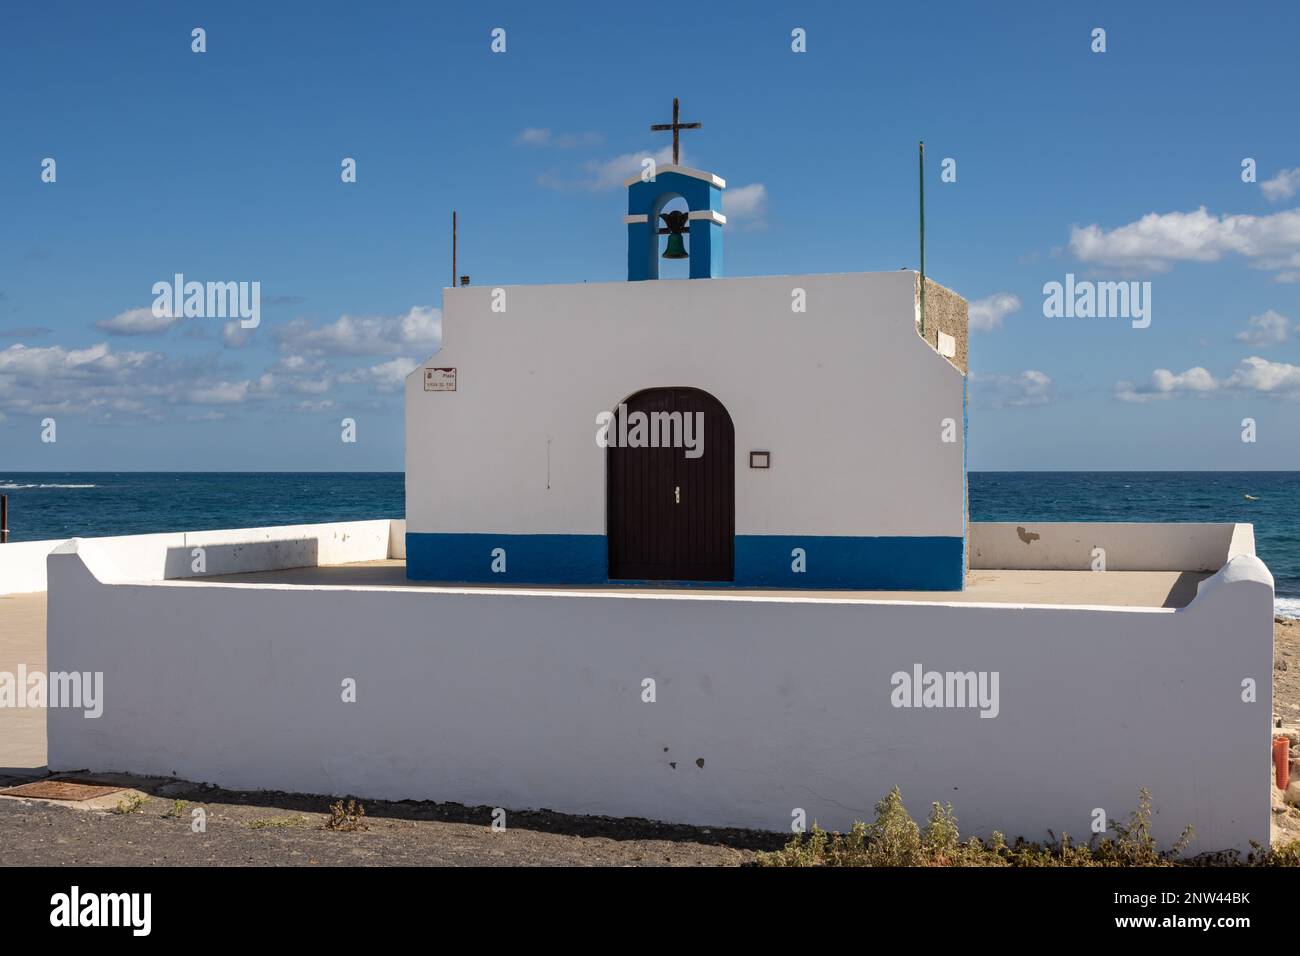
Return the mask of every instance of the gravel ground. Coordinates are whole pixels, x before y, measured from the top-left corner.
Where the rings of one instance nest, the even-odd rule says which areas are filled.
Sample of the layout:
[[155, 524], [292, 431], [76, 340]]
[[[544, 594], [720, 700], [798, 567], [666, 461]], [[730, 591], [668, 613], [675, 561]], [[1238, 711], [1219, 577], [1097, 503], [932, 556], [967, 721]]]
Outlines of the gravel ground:
[[[1275, 733], [1287, 733], [1293, 735], [1300, 733], [1300, 621], [1277, 619], [1275, 623], [1274, 696]], [[1300, 808], [1289, 806], [1283, 802], [1280, 791], [1270, 785], [1270, 793], [1273, 809], [1273, 844], [1300, 837]], [[1291, 754], [1297, 753], [1293, 746]]]
[[[773, 849], [785, 841], [782, 836], [738, 830], [713, 830], [657, 824], [646, 821], [571, 816], [543, 811], [508, 813], [504, 832], [491, 830], [492, 808], [429, 803], [364, 801], [366, 830], [347, 832], [324, 829], [332, 798], [266, 792], [236, 793], [176, 781], [132, 781], [134, 789], [75, 806], [25, 799], [0, 799], [0, 865], [209, 865], [232, 866], [248, 865], [695, 866], [732, 866], [752, 860], [758, 850]], [[133, 813], [118, 813], [113, 810], [137, 791], [145, 800]], [[197, 807], [206, 812], [206, 833], [191, 832], [192, 812]], [[119, 777], [76, 777], [82, 781], [129, 782]], [[175, 800], [185, 801], [178, 816], [166, 816], [176, 810]]]
[[1300, 726], [1300, 620], [1275, 619], [1274, 697], [1274, 714], [1283, 721], [1285, 726]]

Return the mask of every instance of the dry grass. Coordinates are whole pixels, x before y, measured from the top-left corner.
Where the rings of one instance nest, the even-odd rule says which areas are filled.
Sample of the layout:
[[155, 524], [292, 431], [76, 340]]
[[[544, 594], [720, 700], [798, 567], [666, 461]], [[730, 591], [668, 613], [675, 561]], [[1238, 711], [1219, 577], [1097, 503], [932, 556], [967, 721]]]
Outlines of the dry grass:
[[1095, 836], [1086, 843], [1074, 843], [1066, 833], [1052, 843], [1032, 843], [1021, 838], [1011, 845], [996, 831], [988, 842], [974, 837], [962, 843], [952, 807], [934, 803], [925, 827], [919, 826], [906, 811], [897, 787], [875, 805], [875, 819], [869, 824], [857, 821], [847, 834], [829, 833], [814, 825], [811, 834], [794, 836], [783, 849], [759, 855], [760, 866], [945, 866], [1048, 867], [1071, 866], [1098, 867], [1224, 866], [1300, 866], [1300, 839], [1268, 850], [1257, 846], [1245, 856], [1234, 850], [1185, 857], [1181, 855], [1194, 834], [1187, 827], [1173, 847], [1161, 851], [1150, 833], [1151, 797], [1144, 787], [1139, 793], [1139, 807], [1126, 822], [1108, 821], [1115, 836]]

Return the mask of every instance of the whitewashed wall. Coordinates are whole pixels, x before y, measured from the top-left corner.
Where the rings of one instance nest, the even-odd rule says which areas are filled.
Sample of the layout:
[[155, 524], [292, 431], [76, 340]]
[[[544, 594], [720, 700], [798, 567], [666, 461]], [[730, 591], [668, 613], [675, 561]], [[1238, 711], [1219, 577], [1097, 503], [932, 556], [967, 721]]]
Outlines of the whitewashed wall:
[[[736, 535], [962, 536], [963, 532], [963, 375], [917, 335], [914, 272], [881, 273], [570, 285], [504, 286], [506, 311], [492, 312], [493, 287], [445, 289], [442, 350], [424, 366], [458, 368], [456, 392], [424, 392], [422, 365], [406, 381], [406, 457], [407, 517], [410, 532], [605, 534], [605, 450], [596, 445], [596, 417], [641, 388], [687, 385], [708, 391], [727, 407], [736, 428]], [[750, 450], [771, 451], [771, 470], [748, 469]], [[954, 419], [957, 442], [940, 442], [940, 422]], [[805, 289], [807, 312], [792, 312], [792, 289]]]
[[1008, 522], [977, 522], [970, 525], [970, 566], [974, 569], [1023, 569], [1086, 570], [1092, 568], [1094, 548], [1103, 548], [1107, 571], [1151, 570], [1218, 571], [1235, 554], [1254, 554], [1253, 527], [1248, 524], [1212, 523]]
[[27, 542], [10, 542], [0, 545], [0, 594], [39, 592], [46, 590], [46, 557], [64, 539]]
[[[1253, 526], [1245, 524], [1070, 523], [970, 523], [972, 569], [1089, 569], [1092, 547], [1105, 546], [1109, 570], [1219, 570], [1233, 555], [1254, 553]], [[208, 575], [405, 557], [406, 521], [402, 519], [96, 538], [97, 547], [114, 557], [109, 581], [144, 581], [191, 577], [189, 550], [200, 545], [209, 547]], [[0, 594], [46, 590], [46, 557], [63, 539], [0, 545]], [[1021, 534], [1039, 537], [1025, 542]]]
[[[356, 562], [404, 556], [405, 521], [377, 520], [93, 538], [96, 551], [109, 557], [104, 567], [105, 581], [148, 581], [197, 576], [192, 569], [194, 547], [204, 547], [207, 575]], [[28, 542], [0, 545], [0, 594], [46, 591], [46, 556], [67, 539]]]
[[[913, 815], [923, 817], [931, 801], [951, 801], [966, 834], [1087, 835], [1094, 807], [1120, 819], [1135, 807], [1142, 785], [1154, 794], [1156, 837], [1169, 844], [1186, 823], [1197, 827], [1196, 851], [1268, 842], [1270, 810], [1265, 784], [1271, 707], [1272, 578], [1255, 556], [1238, 555], [1183, 609], [1079, 609], [838, 601], [700, 594], [531, 592], [483, 589], [348, 589], [177, 582], [111, 585], [95, 578], [112, 558], [92, 540], [70, 542], [49, 557], [49, 668], [105, 673], [104, 714], [96, 721], [64, 709], [48, 714], [50, 768], [168, 774], [227, 786], [632, 816], [705, 825], [787, 830], [795, 807], [832, 829], [870, 816], [873, 802], [898, 784]], [[894, 709], [890, 676], [916, 664], [927, 669], [1000, 672], [1000, 714], [992, 720], [965, 709]], [[357, 702], [341, 702], [343, 679], [356, 679]], [[641, 701], [645, 678], [657, 681], [657, 702]], [[1256, 681], [1258, 700], [1242, 702], [1242, 680]]]

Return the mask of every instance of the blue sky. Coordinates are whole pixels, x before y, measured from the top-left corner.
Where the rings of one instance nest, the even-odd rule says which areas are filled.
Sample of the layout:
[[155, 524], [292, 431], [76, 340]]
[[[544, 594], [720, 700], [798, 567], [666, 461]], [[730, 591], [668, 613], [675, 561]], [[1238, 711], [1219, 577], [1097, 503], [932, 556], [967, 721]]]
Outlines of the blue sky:
[[[735, 276], [916, 268], [916, 141], [927, 141], [927, 272], [974, 303], [969, 461], [973, 469], [1300, 469], [1300, 130], [1295, 117], [1300, 9], [1293, 3], [866, 4], [862, 3], [552, 4], [311, 3], [73, 4], [7, 5], [0, 18], [0, 467], [13, 470], [402, 468], [401, 373], [431, 353], [449, 264], [449, 210], [461, 211], [461, 269], [481, 284], [620, 280], [625, 274], [622, 177], [629, 161], [667, 146], [647, 125], [668, 120], [673, 95], [704, 130], [683, 134], [684, 161], [728, 179], [726, 272]], [[214, 319], [184, 319], [150, 331], [151, 285], [178, 272], [194, 279], [261, 282], [262, 326], [245, 338]], [[1135, 330], [1127, 319], [1044, 318], [1042, 285], [1066, 277], [1151, 282], [1151, 327]], [[358, 420], [357, 444], [338, 441], [343, 416]], [[357, 183], [340, 182], [342, 158], [356, 158]], [[56, 418], [58, 442], [40, 442], [43, 417]], [[207, 30], [207, 53], [191, 52], [192, 28]], [[791, 52], [793, 28], [807, 30], [807, 53]], [[940, 182], [943, 158], [956, 159], [957, 182]], [[1258, 441], [1240, 441], [1244, 417], [1257, 420]], [[1106, 52], [1091, 52], [1093, 27], [1106, 29]], [[506, 53], [490, 52], [495, 27], [506, 29]], [[57, 181], [41, 182], [43, 158], [55, 158]], [[1241, 181], [1245, 157], [1257, 161], [1257, 183]]]

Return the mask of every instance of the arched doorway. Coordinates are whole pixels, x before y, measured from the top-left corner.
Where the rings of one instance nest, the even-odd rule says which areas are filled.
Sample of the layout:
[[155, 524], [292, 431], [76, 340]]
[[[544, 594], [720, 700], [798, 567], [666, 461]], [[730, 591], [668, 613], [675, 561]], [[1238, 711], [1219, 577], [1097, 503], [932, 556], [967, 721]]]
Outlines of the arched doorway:
[[641, 390], [623, 401], [614, 411], [607, 452], [607, 523], [609, 578], [619, 580], [731, 581], [734, 577], [734, 530], [735, 464], [733, 423], [724, 406], [713, 396], [696, 388], [674, 387]]

